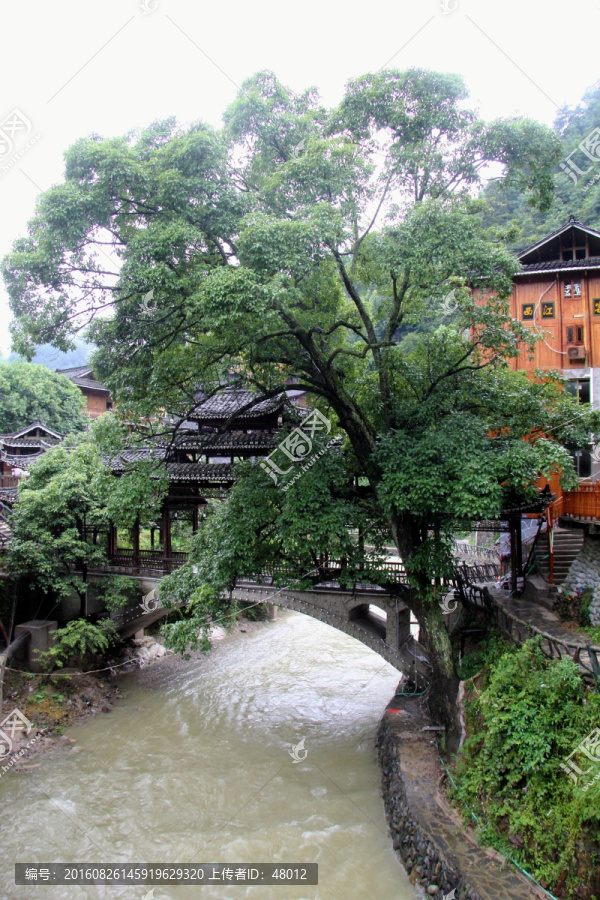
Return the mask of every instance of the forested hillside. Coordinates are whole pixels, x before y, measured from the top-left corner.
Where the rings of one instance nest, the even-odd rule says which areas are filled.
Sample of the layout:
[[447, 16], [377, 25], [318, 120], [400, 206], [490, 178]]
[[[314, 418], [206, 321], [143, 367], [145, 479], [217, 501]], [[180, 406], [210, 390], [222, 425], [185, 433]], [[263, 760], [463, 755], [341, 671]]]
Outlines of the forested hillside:
[[[547, 212], [542, 213], [531, 208], [524, 197], [514, 188], [501, 188], [499, 181], [489, 182], [483, 193], [490, 204], [484, 215], [484, 225], [506, 227], [514, 224], [519, 230], [511, 245], [514, 250], [523, 249], [565, 223], [571, 214], [588, 226], [600, 230], [600, 130], [600, 81], [587, 90], [577, 107], [561, 109], [553, 124], [560, 137], [564, 147], [563, 161], [573, 174], [569, 176], [560, 166], [556, 166], [556, 194], [553, 204]], [[574, 150], [572, 161], [580, 171], [590, 170], [584, 175], [580, 174], [565, 161]], [[578, 148], [581, 142], [587, 138], [587, 151], [594, 159], [590, 158]]]

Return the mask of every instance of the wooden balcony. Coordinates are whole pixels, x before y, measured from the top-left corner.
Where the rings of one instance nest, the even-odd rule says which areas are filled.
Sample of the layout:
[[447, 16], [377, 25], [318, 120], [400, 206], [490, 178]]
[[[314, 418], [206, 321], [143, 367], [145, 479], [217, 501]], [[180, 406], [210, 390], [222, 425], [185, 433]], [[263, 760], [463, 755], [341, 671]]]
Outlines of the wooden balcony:
[[564, 491], [562, 498], [563, 508], [559, 514], [566, 518], [575, 519], [581, 521], [596, 521], [600, 522], [600, 482], [586, 484], [581, 484], [576, 491]]

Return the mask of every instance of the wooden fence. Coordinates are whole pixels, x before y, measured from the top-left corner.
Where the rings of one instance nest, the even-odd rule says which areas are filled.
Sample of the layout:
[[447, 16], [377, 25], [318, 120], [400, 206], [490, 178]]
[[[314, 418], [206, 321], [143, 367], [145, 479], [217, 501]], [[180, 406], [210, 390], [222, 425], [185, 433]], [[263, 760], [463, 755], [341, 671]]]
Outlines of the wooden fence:
[[467, 605], [483, 611], [491, 618], [502, 633], [516, 644], [521, 645], [527, 640], [536, 636], [541, 637], [540, 648], [543, 654], [550, 659], [561, 659], [569, 657], [579, 666], [582, 677], [600, 687], [600, 648], [592, 643], [582, 644], [557, 638], [520, 618], [497, 602], [486, 586], [470, 583], [460, 578], [458, 585], [462, 601]]

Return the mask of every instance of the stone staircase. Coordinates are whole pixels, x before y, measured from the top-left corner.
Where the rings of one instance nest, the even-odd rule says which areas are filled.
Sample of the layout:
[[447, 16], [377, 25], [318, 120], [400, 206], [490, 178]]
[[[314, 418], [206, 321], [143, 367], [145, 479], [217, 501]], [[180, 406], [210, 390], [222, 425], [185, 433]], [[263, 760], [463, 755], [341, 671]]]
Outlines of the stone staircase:
[[[583, 548], [584, 540], [584, 529], [573, 529], [556, 527], [554, 531], [554, 584], [559, 585], [564, 582], [571, 564]], [[550, 571], [549, 548], [549, 539], [547, 533], [542, 533], [537, 540], [535, 551], [537, 570], [547, 582], [549, 579]]]

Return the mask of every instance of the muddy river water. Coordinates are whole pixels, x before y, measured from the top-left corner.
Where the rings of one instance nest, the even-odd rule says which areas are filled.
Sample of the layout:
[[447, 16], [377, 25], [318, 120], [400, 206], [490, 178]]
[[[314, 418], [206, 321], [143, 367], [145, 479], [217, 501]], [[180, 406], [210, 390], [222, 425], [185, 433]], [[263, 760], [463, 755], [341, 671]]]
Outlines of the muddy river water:
[[[319, 622], [293, 612], [283, 612], [278, 621], [223, 638], [210, 655], [172, 668], [155, 662], [151, 684], [139, 684], [135, 675], [118, 679], [125, 697], [110, 713], [94, 717], [67, 731], [79, 749], [36, 760], [42, 766], [26, 774], [10, 774], [0, 779], [1, 820], [0, 897], [82, 900], [215, 898], [280, 900], [414, 900], [417, 895], [393, 852], [384, 817], [374, 740], [378, 723], [398, 681], [398, 673], [380, 657], [356, 641]], [[100, 863], [317, 862], [319, 867], [319, 886], [251, 886], [240, 884], [209, 886], [113, 886], [14, 885], [14, 861]]]

